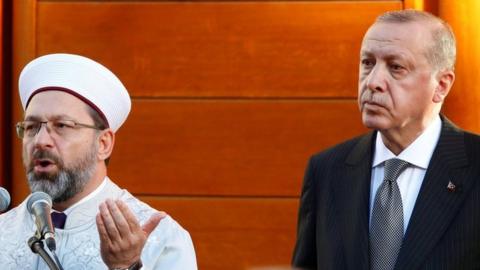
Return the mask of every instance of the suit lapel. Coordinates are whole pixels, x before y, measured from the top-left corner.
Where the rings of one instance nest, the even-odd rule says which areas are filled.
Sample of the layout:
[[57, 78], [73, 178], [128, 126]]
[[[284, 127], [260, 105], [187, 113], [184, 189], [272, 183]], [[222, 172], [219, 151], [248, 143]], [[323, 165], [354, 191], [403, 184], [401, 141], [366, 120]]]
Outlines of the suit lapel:
[[368, 235], [369, 231], [369, 201], [371, 174], [372, 150], [372, 143], [375, 138], [375, 133], [372, 132], [367, 135], [362, 137], [347, 157], [345, 164], [341, 164], [337, 178], [333, 190], [333, 197], [344, 248], [347, 267], [349, 269], [369, 269], [369, 251], [368, 247], [369, 239]]
[[462, 169], [469, 164], [466, 153], [463, 133], [451, 124], [447, 119], [443, 119], [442, 129], [438, 144], [433, 154], [424, 179], [405, 235], [404, 240], [397, 262], [396, 269], [418, 269], [424, 261], [427, 256], [445, 232], [458, 210], [467, 193], [458, 191], [453, 192], [447, 188], [450, 182], [463, 189], [467, 190], [472, 181], [468, 182], [463, 176]]

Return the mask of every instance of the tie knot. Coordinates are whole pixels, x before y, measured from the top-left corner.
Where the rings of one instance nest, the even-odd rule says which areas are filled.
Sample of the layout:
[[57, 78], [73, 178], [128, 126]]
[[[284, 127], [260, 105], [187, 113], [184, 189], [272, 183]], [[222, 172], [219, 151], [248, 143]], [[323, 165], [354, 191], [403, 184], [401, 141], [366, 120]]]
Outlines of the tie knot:
[[385, 161], [385, 175], [384, 179], [388, 181], [395, 181], [402, 172], [408, 167], [409, 163], [400, 159], [394, 158]]
[[66, 221], [67, 215], [62, 212], [51, 212], [52, 224], [53, 222], [54, 227], [59, 229], [63, 229]]

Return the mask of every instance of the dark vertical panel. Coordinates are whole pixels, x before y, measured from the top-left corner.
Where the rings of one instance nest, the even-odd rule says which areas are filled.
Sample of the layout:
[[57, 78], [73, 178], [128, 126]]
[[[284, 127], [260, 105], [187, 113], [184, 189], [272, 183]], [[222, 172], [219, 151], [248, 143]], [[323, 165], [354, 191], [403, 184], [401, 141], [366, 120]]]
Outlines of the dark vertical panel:
[[2, 39], [0, 43], [0, 109], [1, 107], [0, 116], [0, 161], [1, 159], [0, 166], [0, 186], [5, 184], [4, 176], [5, 172], [4, 163], [6, 159], [5, 150], [4, 151], [5, 140], [4, 136], [5, 130], [5, 126], [4, 128], [5, 122], [4, 110], [5, 104], [3, 96], [5, 92], [4, 81], [4, 75], [3, 75], [5, 68], [3, 63], [4, 59], [3, 54], [4, 54], [3, 49], [3, 44], [5, 43], [5, 39], [3, 35], [4, 31], [3, 30], [4, 25], [3, 22], [4, 17], [3, 12], [4, 14], [3, 0], [0, 3], [0, 35]]
[[2, 154], [0, 168], [1, 174], [0, 184], [10, 190], [12, 186], [11, 180], [12, 172], [11, 143], [9, 143], [12, 138], [12, 105], [10, 101], [13, 92], [12, 83], [12, 1], [2, 1], [1, 5], [1, 24], [2, 22], [1, 31], [2, 41], [0, 53], [1, 73], [0, 77], [1, 87], [1, 94], [2, 96], [0, 102], [1, 109], [0, 126], [1, 124], [0, 150]]

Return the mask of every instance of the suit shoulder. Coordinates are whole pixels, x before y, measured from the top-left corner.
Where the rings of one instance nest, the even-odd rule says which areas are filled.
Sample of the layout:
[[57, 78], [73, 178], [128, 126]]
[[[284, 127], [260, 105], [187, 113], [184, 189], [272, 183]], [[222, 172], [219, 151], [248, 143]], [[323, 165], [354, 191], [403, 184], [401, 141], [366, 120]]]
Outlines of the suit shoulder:
[[465, 150], [467, 153], [480, 151], [480, 135], [472, 132], [461, 129], [457, 129], [458, 134], [461, 134], [465, 146]]
[[467, 142], [476, 143], [480, 143], [480, 135], [467, 131], [464, 131], [462, 130], [464, 134], [465, 138]]
[[466, 131], [464, 131], [463, 134], [464, 142], [465, 146], [465, 150], [467, 154], [470, 158], [472, 160], [477, 160], [479, 159], [480, 147], [480, 135]]

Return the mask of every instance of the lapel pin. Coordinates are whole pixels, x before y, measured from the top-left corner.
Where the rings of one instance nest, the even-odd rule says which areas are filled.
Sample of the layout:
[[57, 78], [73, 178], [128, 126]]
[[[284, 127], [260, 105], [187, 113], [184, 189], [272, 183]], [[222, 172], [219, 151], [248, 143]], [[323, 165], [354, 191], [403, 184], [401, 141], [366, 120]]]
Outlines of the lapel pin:
[[448, 191], [451, 192], [455, 192], [456, 190], [456, 185], [450, 181], [449, 182], [447, 186]]

